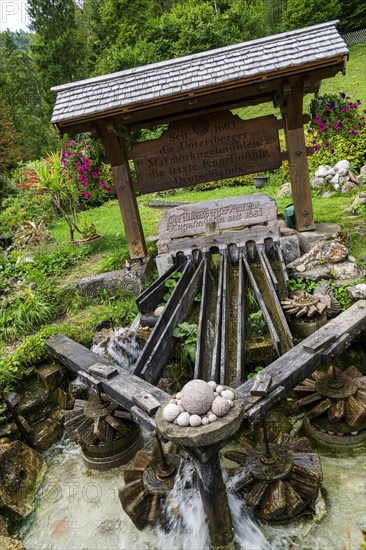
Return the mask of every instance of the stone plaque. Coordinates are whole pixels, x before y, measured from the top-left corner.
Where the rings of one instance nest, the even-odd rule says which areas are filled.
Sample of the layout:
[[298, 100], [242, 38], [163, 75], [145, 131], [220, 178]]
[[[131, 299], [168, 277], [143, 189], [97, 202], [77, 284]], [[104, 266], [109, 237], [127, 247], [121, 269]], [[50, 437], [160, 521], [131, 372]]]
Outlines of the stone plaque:
[[173, 208], [164, 213], [158, 225], [159, 239], [169, 239], [187, 236], [191, 236], [210, 232], [211, 224], [215, 224], [216, 230], [228, 229], [242, 227], [270, 222], [274, 222], [277, 218], [277, 204], [273, 198], [261, 193], [233, 198], [228, 198], [188, 204]]
[[228, 111], [172, 122], [166, 131], [157, 139], [135, 144], [129, 154], [129, 158], [134, 160], [138, 181], [133, 183], [135, 189], [145, 193], [180, 187], [278, 168], [281, 164], [281, 154], [278, 133], [278, 128], [282, 127], [282, 122], [272, 115], [245, 121]]

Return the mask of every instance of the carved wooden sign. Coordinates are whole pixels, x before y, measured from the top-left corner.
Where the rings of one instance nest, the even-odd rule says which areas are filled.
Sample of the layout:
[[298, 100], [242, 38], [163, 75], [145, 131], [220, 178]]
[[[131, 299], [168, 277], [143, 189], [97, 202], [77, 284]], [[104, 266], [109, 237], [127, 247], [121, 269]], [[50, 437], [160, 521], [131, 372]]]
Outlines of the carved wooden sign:
[[159, 239], [170, 239], [179, 237], [196, 235], [205, 233], [210, 224], [214, 224], [216, 230], [220, 230], [273, 222], [277, 219], [277, 205], [274, 199], [265, 194], [257, 193], [257, 194], [241, 196], [242, 197], [220, 199], [183, 205], [173, 208], [164, 213], [158, 225], [158, 229]]
[[251, 173], [279, 168], [281, 164], [281, 154], [278, 133], [278, 128], [282, 127], [282, 122], [272, 115], [245, 121], [228, 111], [223, 111], [205, 116], [195, 117], [171, 123], [166, 131], [157, 139], [135, 144], [129, 154], [129, 158], [134, 160], [138, 178], [133, 187], [143, 193], [148, 193], [173, 188], [188, 186], [204, 182], [218, 180]]

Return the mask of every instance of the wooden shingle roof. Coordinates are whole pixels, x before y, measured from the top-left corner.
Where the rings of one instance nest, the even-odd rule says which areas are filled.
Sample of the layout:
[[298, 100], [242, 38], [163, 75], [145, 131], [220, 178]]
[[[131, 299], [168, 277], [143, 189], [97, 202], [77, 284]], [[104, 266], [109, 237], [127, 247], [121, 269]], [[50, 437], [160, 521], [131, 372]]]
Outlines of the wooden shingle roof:
[[142, 104], [167, 103], [173, 98], [180, 98], [196, 92], [214, 91], [226, 85], [242, 85], [247, 81], [253, 81], [274, 75], [278, 77], [290, 73], [295, 75], [298, 68], [304, 71], [308, 67], [321, 65], [332, 59], [349, 55], [346, 44], [336, 29], [337, 20], [305, 28], [179, 58], [134, 68], [115, 73], [54, 87], [57, 97], [51, 122], [57, 126], [74, 121], [108, 116], [113, 113], [139, 108]]

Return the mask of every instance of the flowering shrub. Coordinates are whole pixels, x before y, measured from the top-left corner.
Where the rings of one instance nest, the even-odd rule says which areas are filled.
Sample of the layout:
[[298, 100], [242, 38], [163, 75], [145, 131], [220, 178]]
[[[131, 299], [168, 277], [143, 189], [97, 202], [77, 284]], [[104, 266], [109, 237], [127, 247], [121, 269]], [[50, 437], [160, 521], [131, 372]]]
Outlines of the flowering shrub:
[[70, 139], [65, 142], [62, 149], [60, 163], [65, 172], [65, 176], [69, 182], [73, 184], [78, 193], [81, 205], [85, 206], [87, 202], [89, 206], [95, 206], [101, 204], [105, 201], [106, 192], [111, 192], [110, 182], [110, 178], [105, 179], [106, 166], [99, 166], [94, 157], [91, 144], [86, 140], [79, 142]]
[[330, 94], [315, 97], [310, 104], [311, 120], [309, 131], [313, 138], [314, 151], [317, 152], [324, 149], [329, 151], [331, 155], [334, 155], [340, 138], [350, 140], [357, 138], [362, 130], [365, 126], [365, 116], [366, 110], [361, 111], [362, 102], [358, 100], [354, 102], [343, 92], [336, 94]]

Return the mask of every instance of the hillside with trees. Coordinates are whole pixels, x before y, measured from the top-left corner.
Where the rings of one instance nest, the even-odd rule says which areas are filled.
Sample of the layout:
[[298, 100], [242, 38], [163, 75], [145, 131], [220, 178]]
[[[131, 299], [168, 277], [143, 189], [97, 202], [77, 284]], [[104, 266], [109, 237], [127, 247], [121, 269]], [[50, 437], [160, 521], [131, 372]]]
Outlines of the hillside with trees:
[[[337, 18], [341, 20], [340, 28], [342, 33], [366, 27], [366, 4], [352, 1], [346, 3], [336, 0], [325, 3], [315, 0], [304, 3], [300, 0], [83, 0], [28, 0], [28, 8], [31, 24], [29, 33], [0, 32], [0, 98], [1, 118], [11, 126], [15, 136], [8, 144], [9, 166], [20, 156], [25, 161], [39, 157], [60, 146], [58, 137], [49, 124], [55, 96], [50, 90], [52, 86], [145, 64], [199, 52]], [[4, 152], [6, 138], [2, 137], [1, 146]]]

